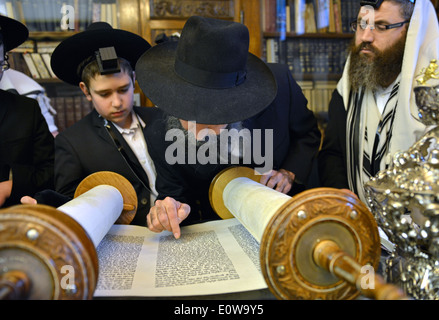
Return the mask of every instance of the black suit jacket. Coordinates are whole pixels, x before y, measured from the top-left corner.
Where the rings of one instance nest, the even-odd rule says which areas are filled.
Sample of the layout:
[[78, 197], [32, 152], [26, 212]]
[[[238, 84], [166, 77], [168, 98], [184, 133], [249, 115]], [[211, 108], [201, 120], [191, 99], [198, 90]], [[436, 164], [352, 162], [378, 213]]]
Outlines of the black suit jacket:
[[344, 188], [349, 189], [347, 174], [346, 145], [346, 120], [347, 114], [343, 100], [339, 93], [335, 90], [333, 93], [328, 110], [328, 114], [329, 120], [325, 131], [323, 143], [318, 158], [318, 166], [320, 182], [323, 187]]
[[[132, 224], [146, 225], [146, 215], [149, 211], [150, 205], [150, 194], [148, 178], [137, 158], [117, 129], [111, 124], [113, 132], [125, 151], [128, 158], [127, 162], [123, 156], [105, 127], [103, 119], [94, 109], [91, 113], [58, 135], [55, 140], [55, 183], [56, 191], [65, 195], [72, 197], [79, 183], [90, 174], [100, 171], [111, 171], [120, 174], [130, 181], [136, 191], [138, 199], [138, 209]], [[134, 110], [145, 123], [147, 127], [160, 112], [157, 108], [134, 107]]]
[[49, 130], [37, 101], [33, 99], [28, 98], [0, 90], [0, 181], [4, 181], [9, 179], [9, 173], [12, 168], [13, 185], [11, 195], [3, 206], [4, 207], [20, 203], [21, 197], [25, 195], [33, 196], [36, 192], [53, 187], [54, 167], [54, 148], [53, 137]]
[[[243, 122], [244, 126], [251, 130], [260, 128], [263, 133], [265, 129], [273, 129], [273, 169], [279, 169], [283, 168], [291, 171], [296, 174], [297, 181], [306, 182], [310, 173], [313, 160], [317, 153], [320, 143], [320, 133], [314, 115], [307, 107], [307, 102], [301, 89], [292, 77], [287, 65], [269, 64], [276, 78], [278, 86], [278, 94], [272, 104], [259, 114]], [[165, 141], [166, 127], [166, 114], [161, 121], [157, 121], [146, 129], [146, 135], [151, 156], [154, 161], [157, 173], [156, 187], [159, 194], [158, 199], [164, 199], [167, 195], [191, 206], [191, 214], [182, 224], [194, 223], [218, 218], [211, 208], [208, 195], [210, 183], [217, 173], [232, 165], [228, 164], [179, 164], [169, 165], [166, 160], [166, 150], [174, 141]], [[250, 164], [242, 164], [251, 167], [263, 167], [255, 162]], [[266, 141], [264, 136], [261, 141]]]

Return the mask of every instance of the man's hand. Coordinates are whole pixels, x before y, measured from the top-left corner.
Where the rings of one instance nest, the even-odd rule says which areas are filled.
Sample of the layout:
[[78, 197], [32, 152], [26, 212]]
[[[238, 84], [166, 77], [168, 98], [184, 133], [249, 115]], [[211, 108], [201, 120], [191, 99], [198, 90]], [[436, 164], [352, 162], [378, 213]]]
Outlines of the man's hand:
[[181, 236], [179, 224], [185, 219], [186, 219], [190, 212], [190, 207], [188, 204], [182, 203], [170, 197], [167, 197], [163, 200], [157, 200], [147, 216], [147, 224], [149, 229], [154, 232], [161, 232], [164, 230], [171, 231], [176, 239], [177, 239]]
[[260, 183], [285, 194], [287, 194], [291, 189], [295, 179], [295, 175], [293, 172], [283, 169], [278, 170], [280, 171], [272, 170], [266, 174], [261, 177]]
[[37, 204], [37, 200], [29, 196], [23, 196], [20, 200], [21, 203], [24, 204]]
[[0, 207], [3, 206], [3, 205], [10, 196], [11, 194], [12, 188], [12, 184], [13, 184], [12, 180], [8, 180], [6, 181], [0, 182]]

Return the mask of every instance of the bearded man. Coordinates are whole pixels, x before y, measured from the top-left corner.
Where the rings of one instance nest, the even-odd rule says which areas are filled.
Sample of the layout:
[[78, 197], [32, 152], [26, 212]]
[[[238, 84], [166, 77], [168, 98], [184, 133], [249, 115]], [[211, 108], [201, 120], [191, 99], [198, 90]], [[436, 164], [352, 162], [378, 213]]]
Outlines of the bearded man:
[[220, 218], [210, 205], [209, 196], [210, 185], [215, 176], [224, 169], [236, 165], [243, 165], [257, 170], [261, 176], [261, 183], [280, 192], [292, 195], [305, 188], [314, 158], [317, 154], [321, 139], [316, 120], [299, 86], [293, 78], [286, 65], [278, 64], [267, 64], [259, 58], [248, 52], [249, 42], [249, 32], [246, 26], [240, 23], [206, 17], [192, 16], [185, 23], [178, 42], [165, 42], [153, 47], [140, 58], [136, 66], [136, 75], [142, 91], [165, 115], [145, 130], [149, 151], [157, 172], [156, 186], [158, 196], [147, 217], [148, 228], [154, 232], [171, 231], [177, 239], [181, 234], [180, 225], [199, 223]]
[[429, 65], [430, 60], [439, 58], [439, 34], [438, 21], [434, 8], [429, 0], [416, 0], [416, 5], [409, 0], [379, 0], [375, 1], [363, 1], [356, 21], [352, 22], [351, 26], [355, 33], [343, 74], [332, 97], [329, 107], [329, 119], [322, 148], [319, 154], [319, 173], [322, 186], [349, 189], [358, 195], [360, 199], [365, 202], [363, 185], [374, 175], [388, 166], [396, 152], [407, 150], [425, 131], [426, 127], [415, 119], [417, 112], [413, 88], [416, 84], [415, 79], [422, 69]]

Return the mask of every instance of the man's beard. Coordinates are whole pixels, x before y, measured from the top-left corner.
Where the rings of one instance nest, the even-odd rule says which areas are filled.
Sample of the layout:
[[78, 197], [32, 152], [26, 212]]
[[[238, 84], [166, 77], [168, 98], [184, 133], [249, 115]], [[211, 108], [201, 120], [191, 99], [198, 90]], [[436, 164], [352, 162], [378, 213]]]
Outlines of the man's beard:
[[[352, 89], [357, 92], [360, 86], [374, 91], [380, 88], [386, 88], [393, 82], [401, 71], [402, 63], [404, 54], [405, 42], [406, 38], [404, 35], [398, 42], [383, 51], [379, 51], [369, 43], [362, 43], [356, 47], [353, 41], [350, 47], [351, 58], [348, 72]], [[363, 48], [367, 48], [373, 52], [374, 56], [371, 58], [366, 56], [359, 51]]]
[[[227, 155], [223, 154], [220, 149], [222, 147], [221, 142], [221, 133], [217, 135], [213, 131], [209, 131], [209, 134], [202, 140], [197, 140], [194, 134], [191, 130], [187, 130], [183, 128], [179, 119], [173, 116], [169, 115], [167, 121], [167, 130], [173, 129], [177, 129], [181, 130], [184, 134], [184, 145], [186, 152], [186, 158], [188, 150], [197, 150], [207, 143], [212, 139], [216, 140], [217, 151], [217, 155], [218, 163], [221, 161], [229, 161], [232, 157], [236, 159], [242, 159], [244, 155], [244, 146], [250, 142], [246, 138], [240, 139], [237, 141], [233, 139], [231, 140], [225, 140], [227, 143]], [[235, 130], [239, 131], [245, 129], [242, 121], [241, 121], [230, 124], [228, 124], [225, 130]]]

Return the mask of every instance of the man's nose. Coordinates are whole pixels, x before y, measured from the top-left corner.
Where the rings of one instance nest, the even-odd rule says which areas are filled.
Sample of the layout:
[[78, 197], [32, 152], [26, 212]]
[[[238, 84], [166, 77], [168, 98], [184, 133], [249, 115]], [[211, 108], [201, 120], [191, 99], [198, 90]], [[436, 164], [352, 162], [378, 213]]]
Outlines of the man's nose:
[[360, 40], [363, 42], [369, 43], [373, 42], [374, 38], [373, 25], [367, 25], [365, 29], [363, 29], [360, 36]]

